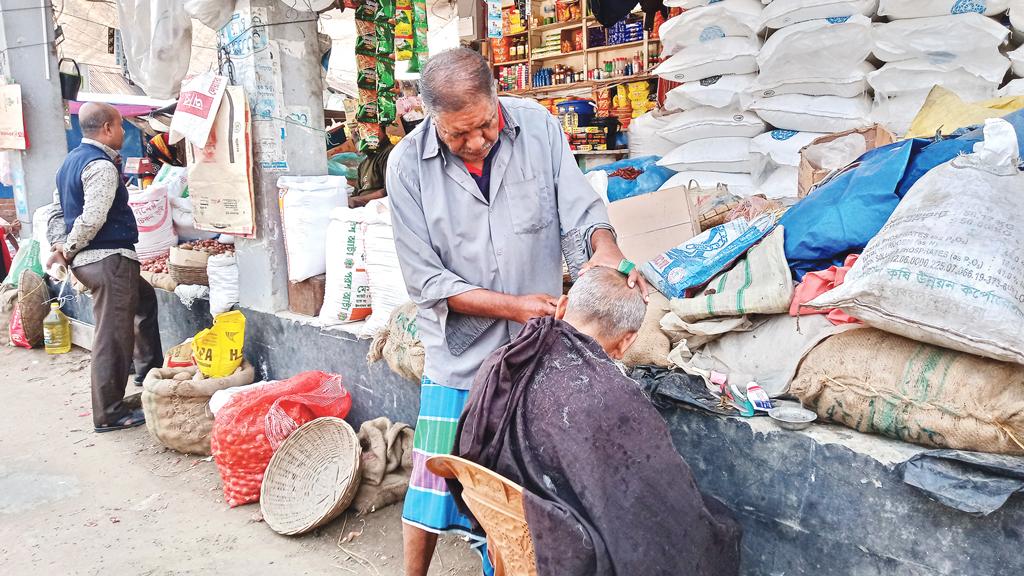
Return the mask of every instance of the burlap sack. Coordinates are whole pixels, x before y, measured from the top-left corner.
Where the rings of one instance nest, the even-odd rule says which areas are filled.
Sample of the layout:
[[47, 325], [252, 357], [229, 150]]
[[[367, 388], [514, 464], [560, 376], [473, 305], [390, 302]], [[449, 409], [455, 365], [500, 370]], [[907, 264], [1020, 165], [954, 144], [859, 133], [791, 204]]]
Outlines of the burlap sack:
[[652, 288], [650, 292], [646, 314], [641, 328], [635, 341], [627, 350], [622, 360], [627, 367], [650, 365], [664, 367], [671, 366], [668, 357], [671, 347], [670, 337], [662, 331], [660, 323], [662, 318], [669, 312], [669, 301], [665, 296]]
[[165, 446], [183, 453], [211, 455], [210, 437], [214, 423], [214, 417], [208, 406], [210, 398], [216, 391], [232, 387], [251, 384], [254, 380], [254, 369], [247, 361], [233, 374], [223, 378], [204, 378], [195, 366], [180, 368], [159, 368], [151, 370], [143, 384], [142, 403], [148, 429], [153, 436]]
[[20, 316], [26, 339], [31, 346], [38, 346], [43, 344], [44, 337], [43, 328], [43, 322], [49, 312], [49, 291], [42, 277], [31, 270], [23, 270], [19, 279], [17, 299], [15, 306], [20, 310]]
[[859, 430], [932, 447], [958, 449], [1007, 454], [1024, 454], [1024, 366], [1001, 362], [924, 344], [874, 329], [864, 328], [834, 336], [816, 347], [804, 360], [790, 389], [807, 407], [815, 410], [821, 418]]
[[367, 514], [403, 500], [408, 488], [412, 470], [413, 437], [415, 433], [409, 425], [402, 423], [393, 423], [384, 416], [374, 420], [365, 422], [361, 425], [358, 436], [362, 450], [361, 484], [352, 505], [359, 515]]
[[423, 376], [425, 353], [422, 343], [419, 339], [416, 321], [417, 306], [413, 303], [409, 302], [394, 309], [385, 328], [378, 333], [371, 344], [367, 357], [368, 363], [376, 362], [383, 358], [394, 372], [411, 381], [419, 383]]

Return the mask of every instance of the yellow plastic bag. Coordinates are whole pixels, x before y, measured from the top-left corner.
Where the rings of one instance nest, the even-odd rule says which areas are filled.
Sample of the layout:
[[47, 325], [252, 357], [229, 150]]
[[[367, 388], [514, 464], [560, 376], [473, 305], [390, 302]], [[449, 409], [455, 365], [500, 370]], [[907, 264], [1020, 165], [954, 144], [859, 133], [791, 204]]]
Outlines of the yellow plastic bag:
[[1024, 97], [1019, 96], [997, 98], [980, 102], [970, 103], [965, 102], [954, 92], [940, 86], [934, 86], [929, 94], [925, 103], [913, 122], [905, 138], [932, 137], [938, 130], [947, 135], [960, 128], [984, 123], [985, 119], [1002, 117], [1014, 111], [1024, 108]]
[[213, 327], [199, 332], [194, 338], [192, 343], [194, 359], [201, 372], [206, 376], [212, 378], [228, 377], [241, 365], [243, 358], [244, 335], [245, 329], [245, 316], [238, 310], [220, 314], [215, 317]]

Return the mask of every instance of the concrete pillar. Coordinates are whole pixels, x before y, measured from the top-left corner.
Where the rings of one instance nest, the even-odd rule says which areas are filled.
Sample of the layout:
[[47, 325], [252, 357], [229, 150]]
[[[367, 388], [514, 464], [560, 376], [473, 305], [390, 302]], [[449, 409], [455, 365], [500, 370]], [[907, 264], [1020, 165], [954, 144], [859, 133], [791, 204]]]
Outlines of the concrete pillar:
[[235, 58], [231, 82], [245, 87], [252, 112], [252, 138], [254, 145], [254, 188], [257, 235], [252, 240], [238, 239], [236, 248], [239, 270], [241, 307], [275, 313], [288, 308], [287, 269], [278, 201], [277, 178], [283, 175], [324, 175], [327, 171], [319, 40], [315, 14], [293, 10], [279, 0], [250, 0], [248, 9], [238, 2], [248, 22], [261, 21], [267, 26], [254, 27], [251, 54]]
[[22, 154], [12, 153], [12, 174], [19, 219], [23, 221], [23, 236], [31, 235], [31, 214], [38, 208], [51, 202], [55, 183], [55, 175], [67, 152], [65, 133], [65, 109], [61, 96], [54, 40], [53, 14], [49, 0], [0, 0], [0, 75], [6, 76], [21, 85], [25, 126], [30, 148]]

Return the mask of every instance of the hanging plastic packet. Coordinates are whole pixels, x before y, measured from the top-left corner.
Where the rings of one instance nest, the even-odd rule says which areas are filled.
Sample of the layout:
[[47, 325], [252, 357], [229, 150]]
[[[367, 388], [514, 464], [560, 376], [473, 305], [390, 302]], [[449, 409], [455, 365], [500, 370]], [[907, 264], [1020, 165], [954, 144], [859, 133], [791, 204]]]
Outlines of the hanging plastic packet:
[[378, 9], [375, 15], [375, 20], [378, 22], [382, 22], [392, 20], [395, 16], [396, 4], [396, 0], [378, 0]]
[[426, 60], [429, 54], [428, 41], [428, 31], [427, 8], [425, 0], [413, 0], [413, 55], [410, 61], [409, 72], [419, 72]]
[[373, 22], [378, 20], [378, 15], [381, 11], [381, 2], [378, 0], [363, 0], [361, 4], [356, 9], [354, 17], [357, 22], [361, 20], [366, 21]]
[[359, 132], [358, 151], [364, 154], [378, 150], [380, 146], [382, 135], [381, 127], [375, 122], [373, 123], [358, 123]]
[[395, 64], [394, 60], [387, 58], [378, 58], [376, 65], [377, 79], [377, 89], [379, 93], [393, 90], [395, 83]]
[[375, 32], [371, 30], [369, 33], [360, 33], [356, 39], [355, 51], [357, 55], [375, 57], [377, 53], [377, 48], [378, 44]]
[[394, 123], [396, 119], [396, 106], [395, 97], [392, 92], [378, 94], [378, 122], [383, 125]]
[[357, 73], [357, 85], [360, 89], [376, 91], [378, 83], [378, 70], [376, 64], [367, 68], [360, 68]]
[[376, 45], [377, 50], [376, 55], [381, 58], [393, 58], [395, 49], [395, 27], [389, 22], [378, 22], [375, 27]]
[[359, 105], [356, 118], [357, 122], [364, 123], [379, 123], [378, 108], [378, 102], [376, 101], [363, 102]]
[[395, 43], [395, 58], [399, 61], [411, 60], [414, 51], [413, 30], [413, 23], [414, 17], [412, 0], [396, 0]]

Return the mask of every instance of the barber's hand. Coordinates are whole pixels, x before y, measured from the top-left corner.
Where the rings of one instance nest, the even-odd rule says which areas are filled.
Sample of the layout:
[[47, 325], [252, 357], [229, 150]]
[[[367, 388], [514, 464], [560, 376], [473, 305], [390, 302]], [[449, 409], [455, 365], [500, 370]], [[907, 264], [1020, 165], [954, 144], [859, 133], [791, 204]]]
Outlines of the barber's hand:
[[[602, 247], [595, 252], [590, 260], [581, 267], [580, 276], [584, 275], [587, 271], [595, 267], [600, 266], [618, 270], [619, 264], [625, 257], [615, 244], [611, 243]], [[638, 287], [645, 302], [649, 302], [649, 290], [647, 282], [640, 272], [638, 263], [629, 274], [627, 278], [627, 283], [630, 288]]]
[[64, 253], [64, 246], [61, 244], [56, 244], [51, 247], [51, 254], [45, 264], [46, 272], [50, 270], [54, 264], [57, 264], [64, 267], [68, 267], [68, 262]]
[[541, 317], [554, 316], [559, 298], [544, 294], [532, 294], [517, 297], [517, 308], [515, 312], [515, 321], [519, 323], [524, 324], [533, 318]]

